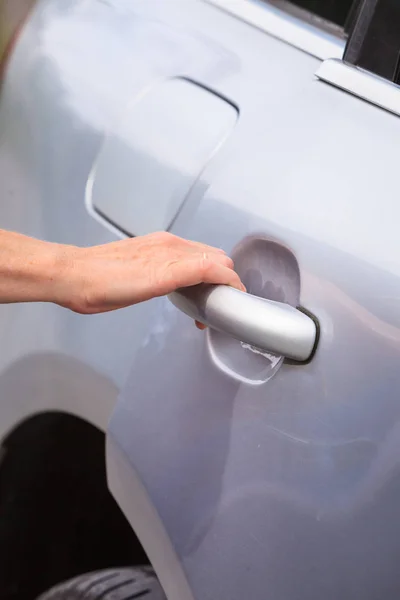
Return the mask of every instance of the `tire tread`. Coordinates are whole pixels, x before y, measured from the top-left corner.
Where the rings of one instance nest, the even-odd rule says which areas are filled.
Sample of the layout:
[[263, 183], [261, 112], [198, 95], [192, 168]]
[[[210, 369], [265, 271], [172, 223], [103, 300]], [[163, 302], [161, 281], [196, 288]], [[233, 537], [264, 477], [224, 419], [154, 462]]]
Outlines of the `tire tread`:
[[78, 576], [66, 582], [57, 585], [39, 596], [38, 600], [135, 600], [141, 598], [148, 600], [167, 600], [153, 571], [149, 567], [129, 568], [111, 569], [103, 571], [98, 571]]

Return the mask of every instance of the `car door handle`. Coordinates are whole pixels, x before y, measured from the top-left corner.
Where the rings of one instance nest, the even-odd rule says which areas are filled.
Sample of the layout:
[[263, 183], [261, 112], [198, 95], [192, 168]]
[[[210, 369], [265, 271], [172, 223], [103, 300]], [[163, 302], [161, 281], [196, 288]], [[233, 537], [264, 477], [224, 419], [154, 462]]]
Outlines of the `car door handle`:
[[172, 303], [179, 309], [190, 317], [218, 331], [226, 334], [261, 350], [274, 353], [299, 362], [307, 362], [314, 353], [318, 337], [318, 328], [316, 322], [307, 314], [289, 305], [265, 299], [222, 285], [208, 285], [203, 284], [179, 290], [168, 296]]

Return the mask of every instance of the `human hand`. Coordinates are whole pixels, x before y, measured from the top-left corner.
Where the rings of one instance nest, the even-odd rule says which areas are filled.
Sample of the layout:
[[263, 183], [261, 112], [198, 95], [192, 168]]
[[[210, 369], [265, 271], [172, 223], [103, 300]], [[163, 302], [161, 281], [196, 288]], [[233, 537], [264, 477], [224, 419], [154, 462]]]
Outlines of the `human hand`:
[[[188, 241], [168, 233], [162, 232], [87, 248], [77, 248], [67, 247], [63, 262], [65, 267], [58, 284], [56, 303], [82, 314], [101, 313], [129, 306], [152, 298], [169, 294], [177, 289], [203, 283], [228, 285], [241, 290], [245, 289], [233, 267], [233, 262], [222, 250], [199, 243]], [[200, 328], [205, 328], [199, 323]]]

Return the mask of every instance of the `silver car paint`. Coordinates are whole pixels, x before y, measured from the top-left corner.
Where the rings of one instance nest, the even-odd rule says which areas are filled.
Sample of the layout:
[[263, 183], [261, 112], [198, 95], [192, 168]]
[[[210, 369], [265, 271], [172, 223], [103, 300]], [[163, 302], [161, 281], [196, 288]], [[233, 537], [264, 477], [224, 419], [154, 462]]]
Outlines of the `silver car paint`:
[[192, 189], [172, 228], [175, 233], [217, 245], [232, 253], [254, 293], [302, 305], [318, 317], [322, 332], [318, 350], [311, 364], [296, 366], [259, 355], [211, 332], [203, 335], [165, 299], [109, 315], [83, 318], [51, 305], [3, 306], [0, 311], [0, 328], [2, 340], [0, 426], [2, 435], [31, 413], [54, 408], [78, 414], [104, 429], [122, 387], [109, 428], [107, 461], [111, 489], [142, 541], [171, 600], [262, 599], [277, 600], [396, 597], [400, 583], [398, 564], [400, 539], [398, 458], [400, 454], [399, 413], [400, 290], [398, 170], [400, 119], [314, 79], [320, 61], [200, 1], [41, 0], [30, 19], [12, 57], [0, 94], [0, 226], [62, 242], [86, 245], [115, 240], [117, 231], [85, 205], [85, 187], [105, 137], [115, 130], [121, 110], [147, 87], [167, 77], [186, 77], [230, 100], [241, 112], [235, 130]]

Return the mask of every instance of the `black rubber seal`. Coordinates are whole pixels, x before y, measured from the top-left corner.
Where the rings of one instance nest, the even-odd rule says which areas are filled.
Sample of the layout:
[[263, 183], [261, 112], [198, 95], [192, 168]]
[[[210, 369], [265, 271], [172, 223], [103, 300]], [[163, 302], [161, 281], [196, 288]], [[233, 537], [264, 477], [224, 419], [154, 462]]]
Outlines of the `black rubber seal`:
[[303, 366], [309, 364], [313, 359], [317, 350], [320, 338], [320, 325], [318, 320], [315, 315], [303, 307], [299, 306], [298, 305], [297, 310], [298, 310], [310, 318], [314, 323], [316, 327], [316, 337], [314, 346], [311, 353], [309, 357], [306, 361], [296, 361], [292, 359], [285, 358], [284, 363], [293, 366]]

